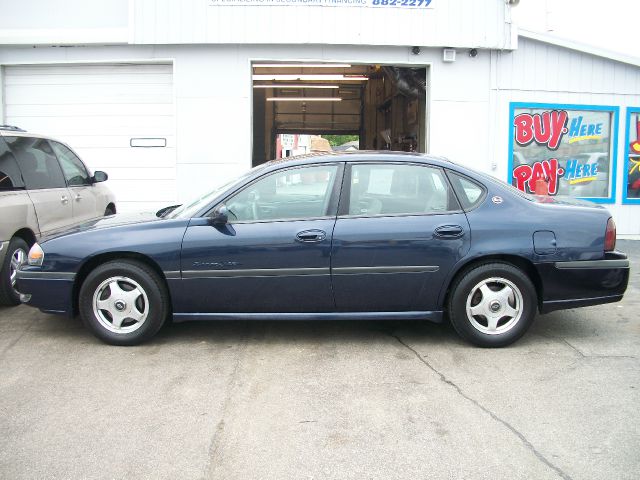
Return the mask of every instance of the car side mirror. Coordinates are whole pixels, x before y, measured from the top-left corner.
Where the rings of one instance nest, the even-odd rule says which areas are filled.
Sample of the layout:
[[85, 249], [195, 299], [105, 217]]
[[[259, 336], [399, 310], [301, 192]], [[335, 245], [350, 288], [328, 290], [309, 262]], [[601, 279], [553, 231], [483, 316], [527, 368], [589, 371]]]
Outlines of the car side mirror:
[[96, 171], [94, 174], [92, 179], [94, 183], [105, 182], [108, 178], [108, 177], [107, 173], [102, 171]]
[[210, 222], [214, 225], [224, 225], [228, 223], [228, 210], [225, 205], [221, 205], [215, 210], [213, 214], [210, 218]]

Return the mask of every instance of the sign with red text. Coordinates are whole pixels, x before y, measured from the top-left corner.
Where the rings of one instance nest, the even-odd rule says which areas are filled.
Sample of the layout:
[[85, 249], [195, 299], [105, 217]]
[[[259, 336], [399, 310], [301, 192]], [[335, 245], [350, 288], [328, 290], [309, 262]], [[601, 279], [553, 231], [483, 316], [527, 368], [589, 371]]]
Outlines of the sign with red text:
[[628, 203], [640, 203], [640, 108], [635, 108], [631, 107], [627, 109], [627, 148], [626, 183], [626, 190], [624, 198]]
[[511, 126], [512, 138], [512, 148], [511, 183], [524, 192], [541, 195], [565, 195], [584, 198], [605, 199], [610, 198], [611, 186], [611, 138], [613, 112], [597, 107], [579, 109], [575, 106], [549, 105], [527, 107], [520, 104], [512, 104]]

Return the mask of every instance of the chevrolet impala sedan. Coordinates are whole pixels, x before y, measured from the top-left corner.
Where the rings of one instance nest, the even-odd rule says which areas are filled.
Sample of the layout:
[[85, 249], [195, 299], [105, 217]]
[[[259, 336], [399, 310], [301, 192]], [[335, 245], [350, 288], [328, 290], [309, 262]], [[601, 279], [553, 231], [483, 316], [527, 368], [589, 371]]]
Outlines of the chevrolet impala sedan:
[[124, 218], [118, 215], [94, 221], [32, 246], [26, 263], [18, 272], [17, 286], [23, 302], [49, 313], [79, 315], [87, 328], [106, 343], [129, 346], [151, 339], [166, 321], [252, 319], [289, 320], [362, 319], [407, 319], [440, 322], [447, 317], [460, 336], [478, 346], [499, 347], [512, 343], [528, 330], [537, 313], [621, 301], [627, 285], [630, 267], [626, 255], [615, 250], [615, 224], [606, 208], [586, 202], [529, 196], [500, 181], [439, 158], [415, 154], [358, 152], [353, 154], [311, 156], [268, 162], [192, 203], [163, 209], [155, 215]]

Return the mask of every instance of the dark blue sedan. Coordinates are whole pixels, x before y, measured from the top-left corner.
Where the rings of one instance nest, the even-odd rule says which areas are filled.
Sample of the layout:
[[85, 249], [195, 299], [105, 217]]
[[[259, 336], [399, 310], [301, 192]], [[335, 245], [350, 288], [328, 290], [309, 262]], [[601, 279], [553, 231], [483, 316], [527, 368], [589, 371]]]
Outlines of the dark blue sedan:
[[34, 245], [17, 278], [23, 301], [45, 312], [79, 316], [98, 338], [115, 345], [133, 345], [152, 338], [170, 316], [174, 321], [246, 319], [417, 319], [441, 322], [446, 315], [460, 336], [479, 346], [494, 347], [509, 345], [525, 333], [537, 313], [619, 301], [623, 297], [630, 273], [626, 255], [615, 250], [615, 225], [608, 210], [591, 203], [529, 196], [502, 182], [439, 158], [393, 152], [313, 156], [267, 163], [193, 203], [160, 211], [156, 216], [131, 219], [114, 216], [99, 220]]

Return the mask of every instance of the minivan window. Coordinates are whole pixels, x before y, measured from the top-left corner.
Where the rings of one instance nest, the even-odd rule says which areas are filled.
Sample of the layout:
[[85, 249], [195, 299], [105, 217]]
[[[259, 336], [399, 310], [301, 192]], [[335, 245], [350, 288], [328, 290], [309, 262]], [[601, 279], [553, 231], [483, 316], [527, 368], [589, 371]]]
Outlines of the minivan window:
[[91, 185], [91, 179], [83, 162], [67, 147], [59, 142], [51, 141], [51, 144], [58, 158], [68, 185], [70, 186]]
[[30, 137], [14, 136], [4, 136], [6, 141], [14, 155], [17, 161], [28, 189], [66, 188], [66, 183], [56, 157], [49, 143], [46, 139]]
[[0, 191], [13, 190], [13, 189], [24, 188], [24, 183], [19, 169], [15, 159], [2, 137], [0, 137]]

